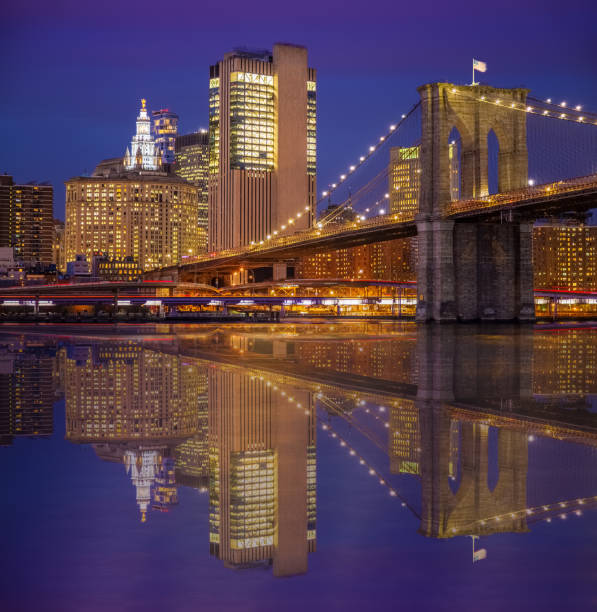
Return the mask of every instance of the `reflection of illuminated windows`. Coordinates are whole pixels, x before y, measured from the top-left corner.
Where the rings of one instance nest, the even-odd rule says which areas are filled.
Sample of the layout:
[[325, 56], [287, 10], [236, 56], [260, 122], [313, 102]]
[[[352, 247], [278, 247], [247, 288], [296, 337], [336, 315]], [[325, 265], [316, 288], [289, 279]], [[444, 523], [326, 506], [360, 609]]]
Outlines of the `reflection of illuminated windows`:
[[[210, 447], [209, 454], [209, 498], [210, 502], [209, 513], [209, 538], [210, 544], [219, 545], [220, 541], [220, 483], [219, 456], [217, 447]], [[212, 550], [212, 554], [216, 551]]]
[[273, 450], [263, 450], [261, 451], [248, 451], [232, 452], [230, 458], [230, 548], [235, 549], [243, 549], [274, 545], [276, 502], [276, 483], [275, 456]]
[[316, 450], [315, 445], [310, 445], [307, 450], [307, 539], [310, 541], [316, 539]]
[[390, 433], [389, 441], [390, 445], [390, 469], [392, 473], [420, 475], [420, 441], [419, 410], [411, 400], [403, 400], [396, 406], [392, 406], [390, 413], [390, 421], [389, 425]]

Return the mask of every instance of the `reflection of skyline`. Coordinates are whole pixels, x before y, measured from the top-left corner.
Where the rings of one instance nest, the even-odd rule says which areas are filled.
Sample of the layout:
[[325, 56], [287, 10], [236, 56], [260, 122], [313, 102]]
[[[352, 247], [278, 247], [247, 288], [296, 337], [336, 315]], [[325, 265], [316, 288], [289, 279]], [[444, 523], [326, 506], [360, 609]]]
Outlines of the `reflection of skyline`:
[[[252, 339], [236, 330], [197, 343], [192, 337], [166, 343], [161, 351], [157, 342], [107, 342], [73, 345], [57, 352], [66, 405], [66, 438], [72, 442], [92, 444], [100, 459], [122, 463], [134, 489], [141, 521], [152, 511], [167, 511], [178, 503], [178, 487], [187, 485], [209, 493], [209, 550], [228, 567], [272, 565], [275, 576], [307, 572], [307, 557], [316, 544], [315, 437], [317, 417], [352, 439], [350, 449], [373, 475], [402, 501], [404, 483], [414, 478], [421, 483], [421, 500], [406, 500], [420, 519], [419, 533], [435, 538], [527, 531], [533, 521], [550, 519], [557, 510], [558, 499], [530, 499], [528, 489], [528, 436], [541, 436], [597, 445], [596, 422], [585, 401], [595, 381], [584, 372], [576, 375], [577, 354], [594, 355], [594, 334], [572, 330], [578, 351], [570, 350], [570, 339], [556, 348], [558, 359], [545, 359], [544, 343], [558, 343], [557, 335], [521, 334], [515, 338], [487, 334], [473, 350], [470, 334], [461, 337], [448, 330], [424, 327], [414, 338], [412, 333], [357, 341], [349, 351], [359, 359], [355, 372], [336, 338], [322, 339], [318, 349], [311, 338]], [[394, 365], [378, 366], [384, 342], [393, 344]], [[574, 380], [576, 404], [556, 400], [561, 393], [571, 394], [570, 380]], [[339, 371], [326, 363], [345, 363], [343, 378], [329, 377]], [[578, 512], [581, 503], [566, 499], [566, 512]], [[550, 375], [550, 368], [566, 367], [567, 377]], [[370, 448], [384, 452], [382, 464]], [[580, 497], [587, 508], [596, 501]], [[313, 366], [325, 354], [324, 366]], [[398, 381], [391, 392], [390, 375]], [[283, 374], [275, 368], [282, 361]]]
[[0, 348], [0, 446], [10, 445], [15, 437], [31, 437], [48, 436], [53, 433], [53, 403], [54, 399], [53, 372], [55, 351], [42, 342], [25, 343], [19, 339], [15, 339]]

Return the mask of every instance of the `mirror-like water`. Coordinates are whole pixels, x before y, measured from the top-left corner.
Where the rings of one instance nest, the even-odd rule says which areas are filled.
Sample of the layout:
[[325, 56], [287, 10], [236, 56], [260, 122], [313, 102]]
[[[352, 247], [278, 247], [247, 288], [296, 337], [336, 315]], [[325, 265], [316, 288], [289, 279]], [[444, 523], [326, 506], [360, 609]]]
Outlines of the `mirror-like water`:
[[597, 601], [595, 584], [597, 531], [597, 327], [424, 326], [357, 322], [333, 324], [194, 326], [3, 326], [0, 332], [0, 464], [3, 476], [1, 583], [3, 610], [303, 610], [419, 609], [424, 610], [589, 610]]

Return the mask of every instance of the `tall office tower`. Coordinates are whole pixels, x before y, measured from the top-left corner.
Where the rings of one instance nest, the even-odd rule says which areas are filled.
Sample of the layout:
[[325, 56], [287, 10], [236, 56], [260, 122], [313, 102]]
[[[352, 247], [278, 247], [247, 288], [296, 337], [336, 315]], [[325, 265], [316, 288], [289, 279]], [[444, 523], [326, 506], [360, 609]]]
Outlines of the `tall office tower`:
[[[390, 213], [399, 215], [401, 220], [413, 220], [419, 209], [420, 186], [421, 180], [420, 146], [411, 147], [391, 147], [390, 152], [389, 179]], [[458, 148], [456, 142], [451, 142], [448, 146], [451, 200], [459, 200], [460, 186], [459, 159]]]
[[136, 133], [132, 138], [130, 149], [127, 147], [124, 159], [124, 166], [126, 170], [157, 170], [161, 164], [160, 156], [157, 151], [151, 128], [151, 123], [146, 106], [146, 100], [142, 98], [141, 103], [142, 105], [136, 123]]
[[48, 264], [52, 263], [53, 206], [53, 187], [46, 183], [38, 183], [33, 182], [23, 185], [15, 184], [11, 175], [0, 175], [0, 247], [13, 247], [15, 260], [22, 261], [26, 263], [37, 263]]
[[54, 352], [42, 346], [36, 347], [24, 347], [19, 341], [14, 341], [9, 349], [0, 351], [0, 445], [10, 445], [15, 437], [26, 436], [46, 436], [53, 433], [53, 409], [54, 395], [53, 378]]
[[110, 260], [121, 260], [131, 256], [143, 271], [179, 263], [183, 258], [199, 253], [199, 233], [196, 221], [198, 213], [197, 188], [175, 175], [154, 171], [133, 171], [117, 174], [99, 164], [92, 177], [75, 177], [66, 182], [65, 261], [74, 261], [77, 254], [84, 254], [90, 262], [96, 252], [104, 253]]
[[533, 230], [533, 254], [534, 284], [535, 288], [555, 288], [575, 290], [597, 291], [597, 226], [551, 224], [535, 226]]
[[208, 188], [209, 166], [209, 136], [207, 130], [201, 130], [194, 133], [178, 136], [175, 143], [175, 174], [198, 187], [198, 226], [200, 230], [199, 242], [201, 251], [207, 250], [208, 221]]
[[315, 524], [315, 417], [311, 393], [286, 387], [282, 388], [247, 371], [234, 368], [217, 367], [209, 370], [210, 548], [210, 552], [231, 567], [239, 567], [273, 563], [274, 575], [283, 576], [306, 572], [308, 552], [315, 550], [316, 533]]
[[152, 111], [152, 116], [153, 132], [157, 154], [160, 158], [161, 164], [172, 164], [175, 160], [175, 141], [177, 136], [178, 124], [178, 115], [166, 109], [161, 109], [157, 111]]
[[224, 59], [210, 68], [209, 99], [210, 114], [209, 133], [210, 144], [209, 181], [209, 250], [216, 251], [262, 241], [281, 233], [310, 228], [313, 223], [315, 211], [316, 177], [316, 71], [307, 65], [307, 50], [302, 47], [284, 44], [275, 44], [272, 52], [236, 50], [225, 55]]
[[411, 147], [391, 147], [390, 152], [390, 170], [389, 175], [390, 213], [398, 215], [401, 220], [412, 220], [417, 213], [419, 205], [421, 164], [419, 159], [420, 147], [415, 146]]

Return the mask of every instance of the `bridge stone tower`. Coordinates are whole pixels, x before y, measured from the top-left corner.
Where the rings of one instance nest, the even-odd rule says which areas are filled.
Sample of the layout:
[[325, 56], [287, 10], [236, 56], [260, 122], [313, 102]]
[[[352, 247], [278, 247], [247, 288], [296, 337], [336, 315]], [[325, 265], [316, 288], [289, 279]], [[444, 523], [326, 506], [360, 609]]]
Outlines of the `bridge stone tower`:
[[488, 195], [488, 135], [492, 129], [499, 143], [498, 170], [498, 191], [503, 192], [524, 188], [528, 180], [528, 165], [526, 135], [526, 113], [512, 109], [511, 104], [526, 104], [527, 89], [498, 89], [486, 86], [460, 86], [447, 83], [430, 83], [419, 88], [422, 110], [421, 177], [421, 193], [417, 223], [419, 247], [417, 321], [491, 320], [532, 319], [534, 315], [531, 252], [531, 226], [527, 224], [456, 223], [447, 217], [450, 194], [449, 139], [452, 129], [456, 128], [460, 135], [461, 199], [476, 199]]

